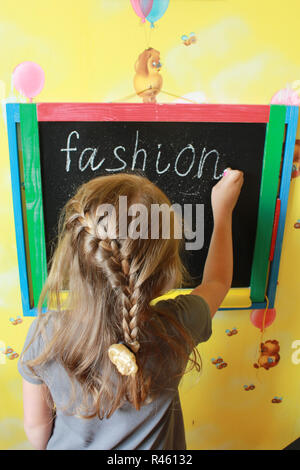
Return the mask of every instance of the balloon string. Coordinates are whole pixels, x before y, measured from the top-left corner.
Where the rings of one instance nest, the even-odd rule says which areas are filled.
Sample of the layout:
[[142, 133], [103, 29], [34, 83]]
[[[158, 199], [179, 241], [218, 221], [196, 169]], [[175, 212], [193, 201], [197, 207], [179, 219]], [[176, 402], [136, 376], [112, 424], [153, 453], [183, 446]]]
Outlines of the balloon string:
[[152, 29], [150, 27], [149, 29], [149, 33], [147, 36], [147, 23], [146, 20], [144, 24], [142, 24], [145, 36], [146, 48], [149, 48], [150, 46], [151, 37], [152, 33]]
[[266, 302], [266, 307], [264, 313], [263, 319], [261, 333], [262, 331], [261, 335], [261, 339], [262, 339], [265, 329], [265, 324], [266, 316], [269, 305], [269, 300], [267, 296], [265, 294]]
[[[146, 88], [146, 89], [138, 93], [134, 93], [123, 98], [117, 99], [109, 102], [111, 102], [126, 101], [136, 96], [142, 95], [145, 92], [151, 89], [151, 90], [155, 91], [157, 89], [153, 88]], [[172, 96], [172, 97], [184, 100], [190, 103], [196, 104], [200, 104], [198, 102], [172, 93], [162, 90], [157, 90], [166, 95]]]
[[198, 102], [181, 96], [179, 96], [163, 90], [161, 90], [162, 93], [176, 98], [184, 100], [191, 103], [198, 104], [200, 103]]
[[260, 345], [262, 342], [265, 330], [265, 326], [266, 316], [269, 306], [269, 300], [267, 296], [265, 294], [266, 302], [266, 306], [264, 311], [262, 323], [261, 330], [260, 341], [259, 348], [260, 350]]
[[[263, 338], [265, 330], [265, 326], [266, 316], [269, 306], [269, 300], [267, 296], [268, 295], [265, 295], [266, 301], [266, 307], [264, 311], [262, 323], [260, 339], [259, 348], [259, 352], [261, 349], [261, 343], [263, 342]], [[261, 383], [261, 382], [258, 377], [258, 374], [260, 369], [258, 368], [256, 371], [256, 376], [257, 380]], [[257, 353], [256, 351], [256, 355], [257, 357]]]

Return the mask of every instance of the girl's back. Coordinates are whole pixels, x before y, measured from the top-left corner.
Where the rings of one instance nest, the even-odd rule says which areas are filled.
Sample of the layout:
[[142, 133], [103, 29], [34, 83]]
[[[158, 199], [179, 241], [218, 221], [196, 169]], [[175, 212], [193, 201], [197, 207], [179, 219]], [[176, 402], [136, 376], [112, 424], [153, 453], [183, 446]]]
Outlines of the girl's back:
[[[161, 377], [155, 377], [156, 384], [151, 387], [159, 389], [159, 393], [152, 399], [148, 399], [137, 412], [132, 403], [126, 402], [112, 414], [111, 418], [101, 420], [97, 417], [90, 419], [84, 419], [72, 414], [80, 404], [81, 388], [77, 385], [75, 390], [74, 403], [69, 403], [72, 392], [72, 384], [64, 367], [56, 361], [51, 361], [36, 369], [37, 377], [32, 375], [25, 365], [19, 364], [19, 371], [27, 381], [37, 384], [45, 383], [57, 408], [53, 432], [46, 449], [65, 450], [84, 450], [107, 449], [120, 450], [137, 449], [141, 450], [158, 449], [186, 449], [186, 444], [182, 411], [178, 391], [179, 377], [174, 376], [180, 371], [180, 364], [173, 363], [173, 375], [167, 377], [164, 371], [170, 370], [168, 352], [163, 342], [160, 343], [161, 349], [160, 360], [162, 368]], [[200, 296], [182, 295], [173, 300], [159, 302], [157, 306], [162, 310], [172, 311], [182, 324], [192, 332], [196, 343], [207, 340], [211, 333], [211, 318], [208, 306]], [[24, 356], [24, 361], [38, 356], [44, 348], [43, 342], [39, 335]], [[35, 319], [28, 332], [25, 348], [33, 334], [36, 326]], [[51, 338], [51, 317], [54, 313], [49, 315], [49, 320], [46, 327], [46, 335]], [[148, 368], [153, 367], [155, 376], [155, 360], [149, 357]], [[175, 334], [174, 328], [168, 327], [168, 323], [165, 319], [164, 324], [168, 332]]]

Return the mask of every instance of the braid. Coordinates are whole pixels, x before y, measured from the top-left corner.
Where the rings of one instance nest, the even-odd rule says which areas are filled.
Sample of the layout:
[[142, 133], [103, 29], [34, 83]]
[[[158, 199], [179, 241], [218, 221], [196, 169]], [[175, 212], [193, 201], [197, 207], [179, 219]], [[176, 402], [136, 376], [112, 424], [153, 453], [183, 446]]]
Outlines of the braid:
[[67, 224], [67, 228], [73, 227], [73, 235], [75, 239], [84, 231], [87, 235], [85, 252], [90, 255], [93, 254], [92, 259], [95, 263], [97, 267], [101, 267], [105, 274], [113, 289], [117, 288], [120, 290], [122, 314], [122, 325], [125, 343], [136, 353], [139, 349], [140, 345], [137, 339], [139, 331], [138, 324], [138, 309], [139, 289], [135, 287], [136, 275], [135, 271], [131, 269], [129, 255], [121, 255], [120, 244], [118, 240], [110, 238], [107, 229], [107, 221], [108, 217], [103, 217], [98, 220], [97, 213], [93, 218], [89, 212], [85, 212], [78, 201], [73, 201], [73, 213], [68, 220]]
[[78, 201], [74, 200], [72, 202], [72, 208], [74, 211], [72, 215], [69, 218], [66, 224], [67, 229], [73, 229], [73, 235], [75, 240], [83, 230], [87, 232], [92, 235], [94, 233], [94, 229], [91, 217], [88, 213], [85, 213], [81, 205]]
[[138, 312], [137, 293], [134, 288], [134, 276], [130, 274], [130, 266], [128, 258], [122, 257], [118, 242], [115, 240], [103, 240], [99, 242], [99, 249], [101, 249], [103, 258], [106, 260], [107, 269], [107, 278], [110, 280], [112, 288], [120, 288], [122, 311], [122, 327], [123, 329], [125, 342], [129, 345], [133, 352], [137, 352], [141, 346], [137, 340], [139, 330], [138, 327]]

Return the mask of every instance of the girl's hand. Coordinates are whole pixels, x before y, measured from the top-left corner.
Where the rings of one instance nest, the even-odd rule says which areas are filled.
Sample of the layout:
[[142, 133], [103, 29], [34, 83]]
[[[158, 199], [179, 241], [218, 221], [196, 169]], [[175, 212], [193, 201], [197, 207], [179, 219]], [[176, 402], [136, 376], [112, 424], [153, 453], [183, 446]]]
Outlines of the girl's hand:
[[222, 179], [213, 187], [212, 191], [211, 198], [214, 220], [215, 222], [223, 218], [231, 215], [234, 208], [237, 202], [244, 181], [243, 172], [238, 170], [232, 170], [231, 168], [227, 168], [224, 173]]

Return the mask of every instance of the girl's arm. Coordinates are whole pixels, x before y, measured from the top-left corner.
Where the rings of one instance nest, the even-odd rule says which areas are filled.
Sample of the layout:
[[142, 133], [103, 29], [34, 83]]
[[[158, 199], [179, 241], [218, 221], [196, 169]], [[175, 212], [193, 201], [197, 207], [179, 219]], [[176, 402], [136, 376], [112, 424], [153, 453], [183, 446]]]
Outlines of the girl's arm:
[[232, 227], [232, 213], [238, 199], [243, 183], [243, 173], [237, 170], [227, 169], [225, 174], [219, 182], [214, 186], [211, 197], [214, 221], [214, 228], [206, 261], [203, 276], [202, 283], [190, 293], [204, 298], [209, 305], [212, 317], [216, 313], [231, 286], [233, 271]]
[[49, 394], [48, 388], [43, 384], [37, 385], [30, 383], [23, 378], [23, 396], [24, 418], [24, 429], [29, 441], [36, 450], [45, 450], [50, 437], [52, 433], [53, 423], [53, 407], [49, 406], [46, 399], [46, 395]]

